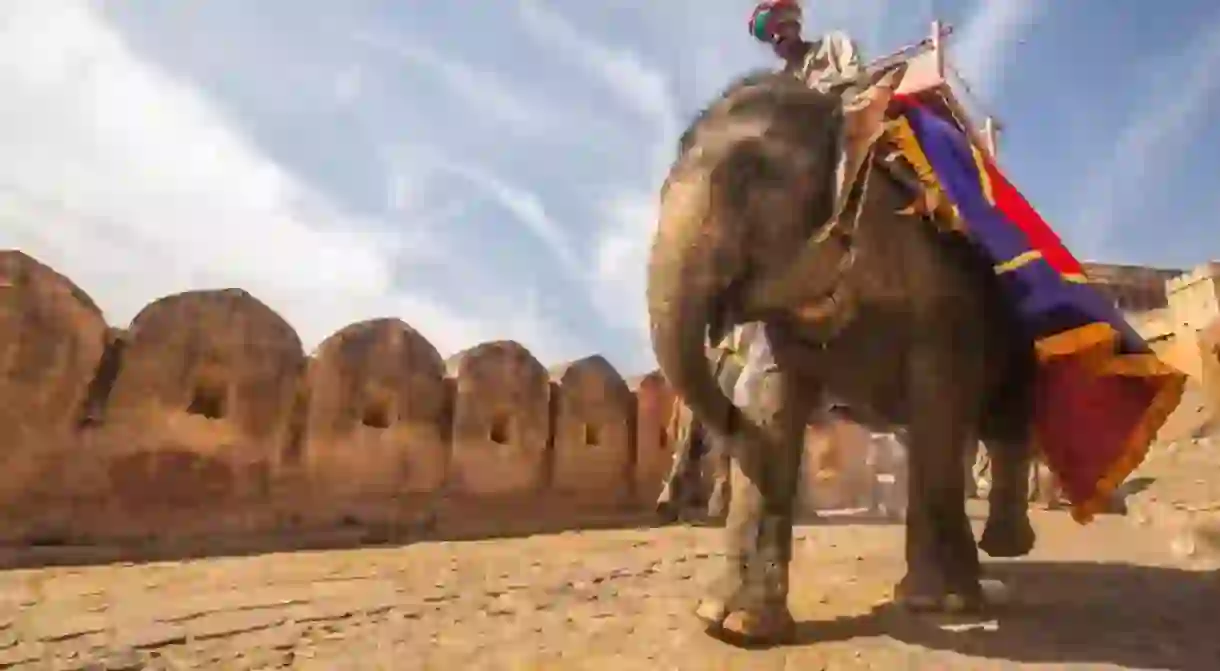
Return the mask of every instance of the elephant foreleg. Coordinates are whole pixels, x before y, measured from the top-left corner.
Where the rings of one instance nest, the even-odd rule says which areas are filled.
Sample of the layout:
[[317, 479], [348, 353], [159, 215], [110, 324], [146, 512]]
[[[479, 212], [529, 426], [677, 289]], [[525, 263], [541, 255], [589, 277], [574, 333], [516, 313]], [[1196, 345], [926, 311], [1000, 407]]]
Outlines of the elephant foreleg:
[[735, 401], [749, 423], [728, 437], [732, 466], [730, 480], [731, 498], [726, 525], [727, 553], [712, 594], [700, 604], [697, 614], [711, 630], [733, 638], [756, 643], [774, 643], [791, 636], [793, 625], [787, 604], [794, 510], [805, 423], [810, 408], [793, 375], [776, 365], [745, 370], [738, 385]]

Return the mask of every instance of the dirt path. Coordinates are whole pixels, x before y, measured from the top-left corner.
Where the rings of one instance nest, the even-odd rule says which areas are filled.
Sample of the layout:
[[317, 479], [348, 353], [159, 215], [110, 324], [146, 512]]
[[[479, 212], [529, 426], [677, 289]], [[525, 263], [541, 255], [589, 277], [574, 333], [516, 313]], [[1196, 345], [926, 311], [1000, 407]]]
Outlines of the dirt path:
[[712, 640], [696, 629], [688, 612], [719, 551], [715, 530], [676, 528], [657, 531], [588, 532], [505, 541], [423, 544], [405, 548], [304, 553], [170, 563], [0, 573], [0, 667], [39, 669], [386, 669], [650, 669], [708, 671], [723, 669], [985, 669], [1036, 668], [1152, 668], [1208, 671], [1220, 667], [1220, 581], [1215, 573], [1178, 565], [1162, 532], [1111, 517], [1079, 530], [1061, 513], [1041, 513], [1035, 518], [1043, 541], [1035, 555], [1019, 562], [991, 564], [991, 572], [1014, 588], [1018, 600], [994, 621], [950, 623], [873, 609], [900, 573], [900, 531], [896, 527], [834, 524], [801, 529], [794, 573], [794, 611], [803, 624], [798, 645], [763, 651], [741, 651]]

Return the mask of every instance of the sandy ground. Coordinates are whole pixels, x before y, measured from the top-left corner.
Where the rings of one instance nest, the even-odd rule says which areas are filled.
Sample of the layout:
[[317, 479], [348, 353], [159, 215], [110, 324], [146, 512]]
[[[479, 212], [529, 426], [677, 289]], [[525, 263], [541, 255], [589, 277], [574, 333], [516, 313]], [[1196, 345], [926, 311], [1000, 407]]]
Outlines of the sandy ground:
[[796, 645], [759, 651], [739, 650], [709, 638], [697, 628], [689, 612], [720, 555], [718, 531], [694, 528], [586, 532], [495, 541], [421, 544], [403, 547], [222, 558], [169, 563], [11, 571], [0, 575], [0, 668], [43, 669], [402, 669], [651, 669], [709, 671], [720, 669], [1174, 669], [1208, 671], [1220, 668], [1220, 576], [1208, 562], [1174, 553], [1170, 530], [1141, 515], [1102, 518], [1089, 527], [1078, 527], [1064, 513], [1040, 512], [1034, 518], [1041, 540], [1033, 556], [1017, 561], [988, 563], [988, 573], [1011, 587], [1014, 601], [990, 619], [956, 620], [913, 616], [880, 606], [901, 571], [901, 528], [844, 517], [800, 529], [793, 575], [793, 609], [801, 625]]

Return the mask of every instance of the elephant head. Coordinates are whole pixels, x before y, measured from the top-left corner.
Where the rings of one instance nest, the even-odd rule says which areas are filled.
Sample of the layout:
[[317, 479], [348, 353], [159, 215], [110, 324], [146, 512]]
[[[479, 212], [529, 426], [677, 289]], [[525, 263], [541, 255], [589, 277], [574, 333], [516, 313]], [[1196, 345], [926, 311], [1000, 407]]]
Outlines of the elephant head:
[[[838, 97], [812, 90], [789, 74], [751, 75], [732, 86], [694, 121], [683, 137], [678, 156], [661, 191], [658, 226], [649, 258], [647, 296], [653, 349], [660, 368], [671, 385], [708, 427], [727, 432], [737, 412], [710, 372], [705, 355], [706, 339], [719, 340], [734, 324], [766, 319], [793, 308], [795, 295], [809, 299], [827, 291], [843, 249], [833, 245], [811, 245], [810, 238], [832, 216], [837, 199], [835, 176], [844, 126], [861, 133], [861, 125]], [[759, 291], [783, 277], [785, 292]], [[785, 271], [799, 259], [802, 270], [795, 275]], [[766, 301], [767, 293], [784, 299]]]

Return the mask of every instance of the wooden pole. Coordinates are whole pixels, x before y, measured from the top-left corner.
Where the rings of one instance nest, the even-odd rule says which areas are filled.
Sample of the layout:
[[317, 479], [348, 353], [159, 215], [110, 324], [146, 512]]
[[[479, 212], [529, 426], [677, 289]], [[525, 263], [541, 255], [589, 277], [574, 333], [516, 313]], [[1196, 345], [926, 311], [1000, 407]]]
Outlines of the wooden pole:
[[935, 60], [935, 65], [937, 74], [943, 81], [945, 78], [945, 55], [943, 51], [942, 32], [942, 26], [940, 20], [933, 20], [931, 26], [931, 42]]
[[987, 145], [987, 149], [994, 160], [998, 155], [998, 136], [999, 128], [993, 116], [989, 116], [985, 119], [983, 132]]
[[[950, 24], [943, 24], [939, 22], [933, 22], [938, 32], [934, 36], [924, 38], [918, 42], [902, 48], [885, 56], [870, 61], [867, 66], [867, 71], [874, 72], [884, 68], [934, 50], [939, 50], [944, 38], [954, 34], [954, 27]], [[943, 79], [944, 75], [943, 58], [939, 62], [941, 63], [940, 70], [937, 74]]]

